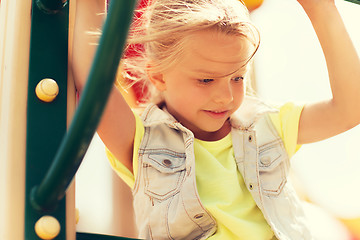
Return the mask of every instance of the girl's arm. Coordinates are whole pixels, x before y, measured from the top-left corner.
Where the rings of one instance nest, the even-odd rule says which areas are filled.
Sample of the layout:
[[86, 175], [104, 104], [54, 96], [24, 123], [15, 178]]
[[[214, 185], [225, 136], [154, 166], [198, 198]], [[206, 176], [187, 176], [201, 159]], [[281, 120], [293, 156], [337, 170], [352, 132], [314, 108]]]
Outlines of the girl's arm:
[[[315, 30], [325, 56], [332, 93], [332, 99], [326, 101], [305, 105], [300, 118], [298, 140], [298, 144], [308, 143], [325, 139], [345, 131], [359, 124], [360, 122], [360, 61], [355, 49], [333, 0], [298, 0], [304, 9], [312, 23]], [[304, 73], [305, 78], [307, 73]]]
[[[98, 38], [88, 32], [97, 31], [101, 29], [105, 16], [105, 0], [76, 0], [76, 7], [75, 21], [71, 64], [76, 86], [80, 93], [85, 85], [96, 50]], [[123, 163], [126, 167], [132, 171], [132, 163], [133, 141], [135, 133], [135, 119], [132, 111], [116, 87], [114, 87], [110, 96], [97, 131], [102, 140], [109, 150], [113, 153], [115, 157]]]

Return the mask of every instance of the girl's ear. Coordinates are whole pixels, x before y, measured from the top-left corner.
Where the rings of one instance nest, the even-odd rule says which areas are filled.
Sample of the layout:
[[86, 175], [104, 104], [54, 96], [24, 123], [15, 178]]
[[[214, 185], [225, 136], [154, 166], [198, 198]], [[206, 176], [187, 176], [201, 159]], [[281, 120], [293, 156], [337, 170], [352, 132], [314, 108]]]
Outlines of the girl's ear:
[[163, 74], [158, 72], [154, 72], [150, 70], [148, 70], [147, 73], [148, 77], [154, 86], [155, 86], [157, 90], [161, 92], [166, 90], [166, 86], [165, 82], [163, 78]]

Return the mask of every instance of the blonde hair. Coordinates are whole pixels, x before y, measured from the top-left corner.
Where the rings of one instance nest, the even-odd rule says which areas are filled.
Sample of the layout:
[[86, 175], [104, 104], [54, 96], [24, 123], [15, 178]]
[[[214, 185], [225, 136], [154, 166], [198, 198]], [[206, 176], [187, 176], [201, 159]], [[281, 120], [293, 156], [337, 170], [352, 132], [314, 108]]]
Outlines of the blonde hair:
[[141, 82], [142, 86], [147, 89], [144, 99], [157, 102], [162, 100], [160, 96], [150, 82], [148, 78], [147, 71], [161, 72], [175, 65], [179, 60], [183, 50], [184, 41], [185, 37], [195, 32], [203, 30], [216, 30], [224, 33], [243, 37], [251, 42], [255, 48], [253, 54], [249, 57], [248, 62], [252, 58], [258, 48], [260, 41], [258, 32], [254, 25], [249, 21], [249, 12], [243, 3], [236, 0], [152, 0], [145, 7], [137, 9], [142, 16], [135, 19], [131, 27], [128, 39], [128, 47], [134, 51], [133, 44], [140, 44], [141, 48], [134, 48], [137, 52], [131, 56], [125, 56], [122, 62], [124, 77], [133, 83], [137, 82]]

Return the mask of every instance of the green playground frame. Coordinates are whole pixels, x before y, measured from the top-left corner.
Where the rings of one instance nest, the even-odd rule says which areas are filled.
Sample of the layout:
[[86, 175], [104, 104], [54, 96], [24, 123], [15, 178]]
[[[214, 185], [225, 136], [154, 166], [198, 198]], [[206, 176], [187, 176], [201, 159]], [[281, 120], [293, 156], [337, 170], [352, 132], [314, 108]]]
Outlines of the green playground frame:
[[[29, 80], [28, 91], [27, 124], [26, 171], [25, 216], [25, 240], [39, 240], [34, 230], [35, 223], [42, 215], [52, 215], [60, 222], [61, 230], [59, 234], [55, 239], [66, 239], [66, 208], [65, 197], [67, 189], [72, 181], [79, 167], [93, 137], [115, 80], [117, 70], [125, 44], [128, 31], [136, 4], [136, 0], [111, 0], [97, 51], [92, 66], [87, 83], [82, 94], [78, 108], [68, 130], [66, 130], [66, 101], [68, 54], [69, 0], [35, 0], [32, 4], [32, 23], [30, 45]], [[33, 90], [39, 80], [49, 77], [55, 79], [59, 85], [60, 93], [52, 103], [44, 103], [37, 99]], [[119, 237], [87, 233], [77, 233], [76, 239], [96, 239], [100, 240], [113, 239], [130, 239]]]

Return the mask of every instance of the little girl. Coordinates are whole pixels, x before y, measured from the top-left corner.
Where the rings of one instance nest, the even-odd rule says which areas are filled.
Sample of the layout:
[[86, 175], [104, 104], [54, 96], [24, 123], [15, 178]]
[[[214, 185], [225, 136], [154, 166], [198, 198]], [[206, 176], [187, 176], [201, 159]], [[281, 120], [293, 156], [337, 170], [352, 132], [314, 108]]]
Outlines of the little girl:
[[[259, 45], [259, 34], [249, 20], [248, 11], [242, 3], [236, 0], [153, 0], [145, 7], [140, 23], [135, 21], [128, 39], [129, 44], [141, 44], [143, 51], [123, 59], [122, 64], [130, 79], [142, 81], [150, 87], [148, 93], [149, 104], [140, 115], [134, 113], [116, 88], [112, 92], [98, 131], [108, 150], [108, 157], [113, 168], [133, 190], [134, 206], [140, 239], [284, 239], [312, 239], [300, 202], [287, 178], [291, 157], [301, 144], [322, 140], [343, 132], [360, 123], [360, 62], [333, 0], [298, 0], [312, 22], [325, 55], [333, 97], [325, 101], [301, 106], [288, 103], [276, 109], [265, 104], [255, 97], [251, 97], [247, 89], [250, 63]], [[101, 27], [104, 9], [104, 0], [77, 0], [77, 8], [73, 52], [73, 70], [78, 90], [82, 89], [85, 84], [94, 52], [93, 39], [87, 32]], [[304, 68], [304, 78], [309, 76]]]

